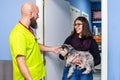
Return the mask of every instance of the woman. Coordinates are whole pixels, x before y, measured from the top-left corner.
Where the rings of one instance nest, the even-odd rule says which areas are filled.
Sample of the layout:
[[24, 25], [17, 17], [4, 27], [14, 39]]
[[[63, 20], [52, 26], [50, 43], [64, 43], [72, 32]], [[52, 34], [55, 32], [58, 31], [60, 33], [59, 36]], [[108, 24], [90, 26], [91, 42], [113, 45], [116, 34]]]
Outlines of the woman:
[[[72, 34], [65, 40], [64, 44], [69, 44], [74, 47], [75, 50], [82, 51], [89, 51], [93, 56], [94, 60], [94, 64], [95, 66], [99, 64], [100, 64], [101, 60], [100, 56], [100, 52], [97, 44], [93, 37], [93, 35], [91, 31], [90, 30], [89, 24], [86, 18], [84, 17], [78, 17], [74, 22], [74, 30]], [[89, 72], [91, 73], [86, 74], [82, 74], [82, 72], [86, 69], [79, 69], [76, 67], [71, 77], [69, 78], [67, 78], [67, 74], [68, 74], [69, 67], [65, 67], [64, 69], [63, 76], [62, 80], [93, 80], [93, 71]], [[77, 58], [73, 60], [72, 63], [76, 64], [77, 65], [78, 65], [83, 62], [80, 62]], [[59, 56], [60, 58], [65, 60], [67, 58], [60, 55]]]

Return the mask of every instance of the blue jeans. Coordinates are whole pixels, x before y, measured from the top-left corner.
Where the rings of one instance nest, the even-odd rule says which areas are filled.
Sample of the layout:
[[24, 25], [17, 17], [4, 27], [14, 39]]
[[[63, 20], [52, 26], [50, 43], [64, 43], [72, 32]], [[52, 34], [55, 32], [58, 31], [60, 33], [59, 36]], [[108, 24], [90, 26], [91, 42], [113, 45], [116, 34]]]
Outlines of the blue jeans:
[[77, 67], [75, 68], [73, 73], [71, 77], [69, 78], [67, 78], [68, 73], [69, 69], [69, 67], [65, 67], [64, 70], [62, 80], [93, 80], [93, 71], [92, 71], [88, 74], [82, 74], [82, 72], [86, 69], [78, 69]]

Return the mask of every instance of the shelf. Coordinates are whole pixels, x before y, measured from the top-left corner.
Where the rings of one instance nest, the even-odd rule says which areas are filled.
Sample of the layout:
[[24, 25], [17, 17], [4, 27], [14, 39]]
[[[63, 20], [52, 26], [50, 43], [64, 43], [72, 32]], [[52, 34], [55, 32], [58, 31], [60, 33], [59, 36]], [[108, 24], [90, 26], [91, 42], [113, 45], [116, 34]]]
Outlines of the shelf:
[[98, 36], [94, 36], [94, 38], [96, 41], [97, 42], [101, 42], [102, 38], [101, 40], [101, 37]]
[[92, 21], [92, 23], [101, 23], [101, 21]]

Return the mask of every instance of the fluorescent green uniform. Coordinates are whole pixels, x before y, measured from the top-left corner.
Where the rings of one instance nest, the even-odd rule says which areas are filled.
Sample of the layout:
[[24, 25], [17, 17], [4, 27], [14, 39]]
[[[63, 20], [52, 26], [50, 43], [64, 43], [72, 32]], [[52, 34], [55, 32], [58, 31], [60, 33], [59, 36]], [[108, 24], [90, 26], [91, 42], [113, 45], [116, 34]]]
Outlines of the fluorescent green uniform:
[[9, 43], [10, 41], [10, 48], [12, 57], [13, 67], [13, 80], [24, 80], [24, 78], [21, 73], [17, 65], [16, 58], [17, 55], [21, 55], [25, 56], [25, 58], [26, 64], [31, 75], [33, 80], [39, 80], [45, 76], [46, 74], [43, 62], [41, 53], [39, 47], [38, 43], [35, 39], [34, 35], [22, 25], [21, 24], [17, 24], [14, 28], [10, 34]]

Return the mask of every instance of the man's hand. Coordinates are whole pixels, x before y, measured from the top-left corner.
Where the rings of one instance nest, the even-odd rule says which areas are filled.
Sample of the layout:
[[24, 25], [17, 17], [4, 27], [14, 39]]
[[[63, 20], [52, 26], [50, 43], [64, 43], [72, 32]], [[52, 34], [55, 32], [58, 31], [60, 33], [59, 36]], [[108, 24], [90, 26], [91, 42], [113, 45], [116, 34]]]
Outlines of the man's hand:
[[56, 46], [58, 47], [53, 47], [52, 50], [53, 53], [58, 53], [56, 54], [60, 53], [60, 50], [61, 46]]

